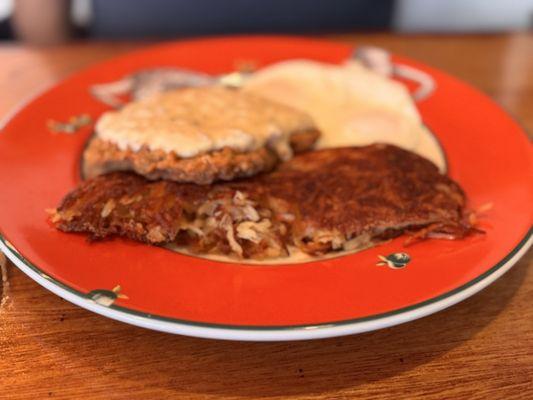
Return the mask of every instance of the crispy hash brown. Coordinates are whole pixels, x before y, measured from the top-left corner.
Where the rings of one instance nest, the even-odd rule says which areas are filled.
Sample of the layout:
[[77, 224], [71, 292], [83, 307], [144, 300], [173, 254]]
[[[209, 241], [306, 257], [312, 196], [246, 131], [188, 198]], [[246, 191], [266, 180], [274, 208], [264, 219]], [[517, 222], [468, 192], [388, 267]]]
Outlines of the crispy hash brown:
[[436, 166], [418, 155], [391, 145], [378, 144], [362, 147], [330, 149], [301, 154], [282, 164], [276, 171], [240, 181], [203, 186], [165, 181], [150, 181], [130, 173], [113, 173], [88, 180], [66, 196], [52, 218], [52, 222], [62, 231], [88, 233], [92, 239], [102, 239], [111, 236], [121, 236], [153, 244], [177, 243], [196, 253], [235, 255], [239, 257], [261, 259], [286, 256], [291, 244], [310, 254], [322, 254], [330, 251], [363, 249], [406, 232], [419, 238], [436, 237], [451, 239], [463, 237], [473, 229], [465, 220], [465, 196], [458, 184], [439, 172]]

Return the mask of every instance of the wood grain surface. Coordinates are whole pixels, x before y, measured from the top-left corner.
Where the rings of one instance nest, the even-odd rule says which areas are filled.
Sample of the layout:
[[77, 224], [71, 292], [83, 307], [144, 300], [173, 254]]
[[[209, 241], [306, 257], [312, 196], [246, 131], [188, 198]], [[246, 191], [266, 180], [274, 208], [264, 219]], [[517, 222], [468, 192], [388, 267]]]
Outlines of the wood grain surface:
[[[141, 329], [110, 320], [76, 307], [43, 289], [8, 263], [0, 308], [0, 399], [240, 399], [244, 398], [315, 399], [367, 398], [372, 399], [533, 399], [533, 255], [531, 251], [510, 272], [479, 294], [443, 312], [403, 325], [366, 334], [325, 340], [287, 343], [256, 343], [228, 342], [181, 337]], [[345, 42], [377, 45], [445, 70], [483, 90], [516, 116], [529, 131], [533, 130], [533, 34], [474, 36], [395, 36], [379, 35], [336, 35], [329, 38]], [[15, 45], [0, 45], [0, 118], [5, 116], [20, 102], [40, 88], [60, 79], [82, 67], [137, 47], [142, 43], [80, 43], [46, 48], [32, 48]]]

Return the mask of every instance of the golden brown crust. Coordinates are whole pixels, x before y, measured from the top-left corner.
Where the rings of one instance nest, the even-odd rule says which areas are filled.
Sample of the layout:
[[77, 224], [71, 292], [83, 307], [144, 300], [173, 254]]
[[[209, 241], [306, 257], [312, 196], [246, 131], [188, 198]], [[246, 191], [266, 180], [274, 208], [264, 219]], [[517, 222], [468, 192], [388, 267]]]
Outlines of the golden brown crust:
[[[226, 148], [189, 158], [180, 158], [174, 153], [170, 153], [160, 150], [150, 150], [144, 147], [137, 151], [123, 150], [113, 143], [103, 140], [97, 137], [93, 137], [84, 152], [82, 161], [83, 165], [83, 174], [85, 178], [90, 178], [106, 173], [116, 171], [133, 171], [150, 179], [165, 179], [180, 182], [193, 182], [199, 184], [208, 184], [220, 180], [231, 180], [236, 178], [249, 177], [262, 172], [270, 171], [279, 161], [275, 152], [266, 147], [246, 152], [239, 152], [230, 148]], [[315, 130], [292, 134], [290, 143], [295, 152], [300, 152], [310, 149], [318, 138], [319, 132]]]
[[362, 147], [331, 149], [304, 153], [281, 165], [276, 171], [240, 181], [201, 185], [161, 181], [152, 182], [132, 173], [112, 173], [84, 182], [64, 199], [53, 219], [59, 229], [70, 232], [88, 232], [94, 239], [117, 235], [149, 243], [179, 242], [200, 253], [211, 252], [261, 258], [283, 255], [287, 245], [295, 245], [312, 254], [344, 249], [359, 248], [411, 231], [439, 234], [458, 238], [469, 232], [470, 226], [464, 222], [465, 195], [457, 183], [439, 172], [431, 162], [415, 154], [390, 145], [373, 145]]
[[[190, 184], [176, 184], [164, 181], [150, 182], [139, 176], [131, 173], [116, 172], [91, 179], [84, 182], [74, 191], [70, 193], [62, 200], [55, 218], [51, 217], [59, 229], [67, 231], [90, 233], [93, 239], [99, 239], [114, 235], [125, 236], [138, 241], [153, 243], [159, 243], [171, 241], [175, 238], [190, 209], [196, 207], [197, 200], [204, 197], [209, 187]], [[158, 236], [149, 232], [159, 232]]]
[[83, 183], [65, 198], [52, 219], [59, 229], [69, 232], [87, 232], [95, 239], [118, 235], [149, 243], [179, 243], [198, 253], [212, 252], [258, 258], [275, 257], [286, 254], [286, 245], [295, 245], [307, 253], [314, 254], [343, 249], [361, 248], [405, 232], [419, 232], [417, 237], [436, 236], [450, 238], [461, 237], [471, 231], [471, 227], [464, 219], [465, 196], [458, 184], [439, 172], [432, 163], [415, 154], [390, 145], [373, 145], [364, 147], [331, 149], [304, 153], [281, 165], [276, 171], [240, 181], [203, 185], [186, 184], [167, 181], [149, 181], [137, 175], [119, 172], [101, 176]]
[[297, 204], [306, 230], [315, 225], [324, 229], [336, 229], [345, 234], [364, 231], [368, 226], [382, 225], [386, 226], [397, 225], [404, 221], [422, 221], [444, 219], [457, 219], [465, 203], [465, 195], [459, 186], [448, 177], [439, 173], [438, 168], [429, 161], [416, 154], [392, 145], [377, 144], [369, 146], [328, 149], [307, 153], [281, 165], [278, 169], [259, 179], [265, 182], [271, 196], [282, 199], [289, 204]]
[[300, 132], [293, 133], [290, 138], [290, 145], [294, 153], [300, 153], [311, 150], [314, 146], [320, 136], [320, 131], [315, 129], [311, 129], [313, 130], [308, 130]]

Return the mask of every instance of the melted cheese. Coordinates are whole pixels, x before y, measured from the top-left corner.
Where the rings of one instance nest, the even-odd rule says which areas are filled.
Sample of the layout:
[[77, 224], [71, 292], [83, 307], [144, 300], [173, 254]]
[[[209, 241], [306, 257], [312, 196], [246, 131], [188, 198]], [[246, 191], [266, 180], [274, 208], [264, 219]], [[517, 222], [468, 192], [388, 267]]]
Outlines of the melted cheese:
[[[100, 118], [96, 126], [96, 133], [102, 139], [114, 143], [124, 150], [129, 149], [137, 151], [144, 146], [150, 149], [176, 153], [180, 157], [186, 158], [227, 147], [240, 151], [248, 151], [257, 149], [267, 144], [274, 149], [287, 149], [291, 133], [313, 128], [313, 121], [304, 113], [252, 94], [246, 94], [236, 90], [213, 86], [183, 89], [161, 93], [141, 100], [130, 103], [120, 110], [107, 112]], [[287, 158], [287, 154], [279, 154], [283, 158]]]

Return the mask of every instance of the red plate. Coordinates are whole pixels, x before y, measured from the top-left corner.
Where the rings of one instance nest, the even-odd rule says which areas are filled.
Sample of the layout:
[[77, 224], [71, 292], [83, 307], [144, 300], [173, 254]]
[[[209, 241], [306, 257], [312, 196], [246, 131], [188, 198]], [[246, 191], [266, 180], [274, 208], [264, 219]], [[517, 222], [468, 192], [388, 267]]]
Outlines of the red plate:
[[[49, 119], [64, 121], [83, 112], [96, 118], [107, 108], [91, 97], [87, 89], [92, 84], [116, 80], [139, 69], [166, 66], [174, 66], [216, 74], [232, 71], [238, 61], [252, 61], [259, 66], [290, 58], [306, 58], [335, 63], [348, 58], [354, 49], [341, 44], [286, 37], [239, 37], [202, 40], [167, 44], [132, 53], [92, 67], [69, 78], [29, 103], [3, 127], [0, 137], [0, 206], [1, 248], [23, 271], [52, 291], [81, 306], [116, 319], [155, 329], [197, 336], [257, 340], [277, 340], [323, 337], [365, 331], [396, 324], [437, 311], [467, 297], [493, 281], [512, 265], [531, 243], [531, 227], [533, 220], [533, 154], [531, 145], [520, 126], [485, 95], [445, 73], [401, 57], [392, 59], [426, 72], [436, 80], [437, 89], [431, 97], [418, 105], [424, 121], [438, 137], [447, 154], [450, 175], [462, 185], [468, 195], [472, 209], [491, 202], [493, 206], [482, 219], [486, 235], [476, 235], [461, 241], [427, 241], [404, 249], [400, 238], [382, 246], [339, 258], [294, 265], [257, 266], [209, 261], [123, 240], [89, 244], [83, 236], [58, 232], [48, 223], [45, 209], [55, 207], [64, 195], [79, 183], [79, 157], [90, 129], [71, 135], [52, 133], [45, 127]], [[412, 260], [405, 268], [395, 269], [377, 265], [379, 257], [399, 252], [408, 252]]]

